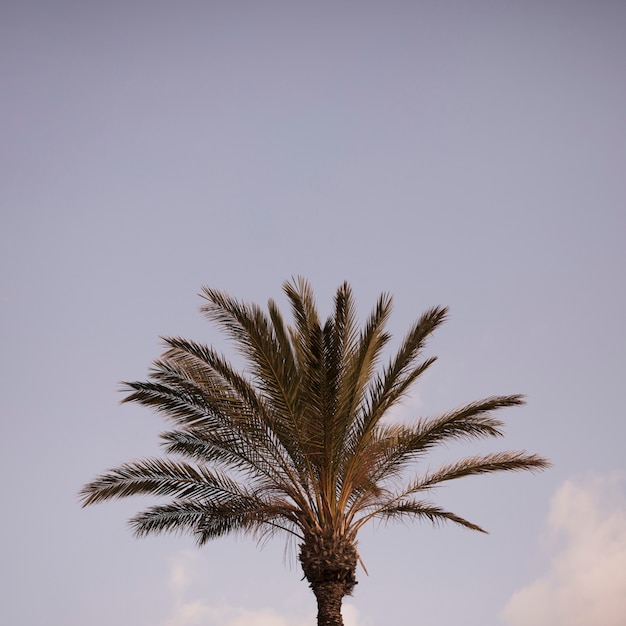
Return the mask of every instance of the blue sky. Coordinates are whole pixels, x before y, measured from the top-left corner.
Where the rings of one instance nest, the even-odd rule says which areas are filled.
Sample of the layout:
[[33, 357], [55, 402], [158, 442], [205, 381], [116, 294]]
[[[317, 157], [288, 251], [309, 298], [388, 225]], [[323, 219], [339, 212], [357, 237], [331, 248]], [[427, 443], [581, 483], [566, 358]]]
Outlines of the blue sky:
[[[438, 303], [451, 306], [450, 319], [428, 345], [440, 358], [396, 418], [430, 415], [490, 394], [526, 393], [529, 405], [504, 412], [508, 437], [488, 449], [525, 449], [551, 457], [555, 466], [545, 474], [471, 478], [441, 491], [437, 501], [491, 530], [487, 537], [452, 528], [392, 526], [367, 529], [359, 546], [368, 571], [346, 604], [346, 626], [382, 626], [387, 623], [480, 626], [619, 626], [625, 612], [626, 525], [623, 386], [626, 359], [624, 268], [626, 264], [626, 80], [625, 4], [618, 2], [244, 2], [5, 2], [0, 10], [0, 211], [0, 290], [3, 444], [5, 567], [0, 619], [7, 624], [178, 626], [302, 626], [313, 623], [314, 601], [289, 550], [278, 539], [259, 550], [251, 540], [220, 540], [197, 551], [188, 537], [132, 538], [125, 523], [147, 500], [79, 509], [76, 494], [83, 482], [116, 463], [157, 453], [161, 419], [138, 407], [119, 406], [118, 381], [141, 379], [160, 350], [159, 336], [178, 334], [228, 348], [198, 311], [200, 286], [209, 284], [248, 301], [280, 300], [282, 281], [300, 273], [312, 281], [321, 311], [328, 312], [334, 290], [345, 279], [352, 284], [363, 317], [383, 290], [395, 296], [391, 329], [397, 339], [423, 310]], [[432, 463], [481, 450], [467, 445], [442, 451]]]

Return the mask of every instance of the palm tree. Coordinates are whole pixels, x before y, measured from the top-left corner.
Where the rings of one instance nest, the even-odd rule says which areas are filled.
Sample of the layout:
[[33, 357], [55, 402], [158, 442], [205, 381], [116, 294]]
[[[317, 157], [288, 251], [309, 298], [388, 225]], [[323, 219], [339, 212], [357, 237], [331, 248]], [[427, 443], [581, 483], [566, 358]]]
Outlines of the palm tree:
[[390, 336], [384, 329], [391, 310], [391, 296], [382, 294], [362, 329], [357, 327], [353, 295], [348, 284], [341, 285], [336, 293], [333, 314], [322, 325], [309, 284], [301, 278], [283, 284], [292, 309], [293, 325], [286, 324], [274, 301], [269, 301], [267, 314], [258, 305], [242, 303], [219, 291], [204, 287], [202, 312], [229, 334], [246, 362], [241, 373], [213, 348], [178, 337], [164, 339], [167, 349], [154, 364], [146, 382], [124, 383], [128, 401], [154, 408], [174, 425], [162, 435], [165, 452], [188, 460], [157, 458], [133, 461], [106, 472], [82, 488], [80, 495], [84, 506], [107, 500], [143, 494], [171, 497], [171, 501], [149, 508], [130, 520], [136, 536], [173, 531], [191, 532], [199, 544], [230, 533], [248, 533], [262, 538], [282, 531], [298, 538], [300, 564], [318, 602], [318, 626], [342, 626], [341, 603], [356, 585], [357, 532], [371, 520], [424, 519], [432, 523], [449, 522], [484, 533], [481, 527], [424, 499], [439, 484], [466, 476], [504, 471], [539, 470], [550, 466], [546, 458], [522, 452], [502, 452], [466, 458], [432, 471], [415, 472], [408, 478], [406, 470], [420, 462], [434, 447], [454, 441], [502, 436], [502, 422], [491, 415], [495, 410], [524, 403], [521, 395], [496, 396], [473, 402], [434, 418], [418, 420], [410, 425], [392, 423], [387, 416], [436, 358], [421, 358], [426, 340], [446, 318], [447, 308], [431, 307], [414, 323], [386, 368], [378, 365]]

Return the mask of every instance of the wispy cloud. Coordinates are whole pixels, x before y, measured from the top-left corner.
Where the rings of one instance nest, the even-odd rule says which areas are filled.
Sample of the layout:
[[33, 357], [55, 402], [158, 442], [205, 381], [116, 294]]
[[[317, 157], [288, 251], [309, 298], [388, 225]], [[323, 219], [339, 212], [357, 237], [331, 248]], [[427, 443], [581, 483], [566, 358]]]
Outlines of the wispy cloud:
[[292, 624], [296, 626], [304, 626], [311, 623], [311, 620], [294, 621], [294, 620], [280, 615], [272, 609], [266, 608], [255, 610], [225, 606], [213, 606], [201, 601], [178, 604], [170, 620], [166, 621], [164, 626], [288, 626]]
[[[200, 557], [194, 552], [181, 552], [171, 561], [169, 585], [174, 601], [174, 606], [171, 614], [160, 626], [308, 626], [315, 621], [315, 616], [307, 614], [295, 615], [284, 615], [269, 607], [254, 609], [243, 607], [236, 607], [223, 604], [213, 604], [205, 600], [192, 597], [191, 589], [198, 576], [200, 565]], [[352, 605], [344, 603], [343, 611], [345, 626], [364, 626], [357, 609]]]
[[355, 606], [344, 601], [342, 608], [342, 613], [344, 622], [344, 626], [365, 626], [365, 622], [359, 612]]
[[420, 416], [423, 405], [423, 400], [417, 389], [412, 389], [410, 395], [408, 395], [386, 412], [384, 419], [385, 423], [402, 423], [413, 422]]
[[626, 612], [626, 481], [622, 474], [612, 474], [575, 482], [566, 481], [553, 497], [548, 523], [547, 547], [552, 553], [549, 570], [535, 581], [513, 595], [501, 615], [509, 626], [588, 626], [595, 623], [604, 626], [623, 626]]

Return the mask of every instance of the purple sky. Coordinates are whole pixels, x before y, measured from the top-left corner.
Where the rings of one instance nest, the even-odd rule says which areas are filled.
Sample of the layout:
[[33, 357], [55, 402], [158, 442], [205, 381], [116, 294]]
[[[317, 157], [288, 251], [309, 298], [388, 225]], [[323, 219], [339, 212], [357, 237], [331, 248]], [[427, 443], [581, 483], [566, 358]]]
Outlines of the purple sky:
[[[492, 531], [487, 537], [450, 527], [436, 530], [424, 525], [379, 527], [364, 531], [359, 548], [368, 569], [346, 607], [346, 626], [386, 626], [391, 623], [427, 626], [622, 626], [626, 607], [626, 431], [623, 396], [626, 367], [626, 245], [626, 3], [615, 1], [443, 2], [213, 2], [21, 0], [0, 6], [1, 413], [5, 429], [2, 445], [4, 563], [0, 623], [18, 626], [45, 624], [64, 626], [303, 626], [314, 623], [314, 599], [280, 539], [259, 550], [251, 540], [219, 540], [196, 552], [190, 537], [132, 538], [125, 523], [148, 499], [79, 509], [76, 492], [92, 476], [120, 462], [157, 453], [162, 419], [139, 407], [119, 406], [118, 380], [142, 379], [160, 350], [159, 335], [178, 334], [221, 346], [224, 339], [197, 312], [203, 283], [259, 303], [281, 296], [281, 282], [300, 273], [312, 282], [324, 314], [340, 281], [350, 281], [364, 317], [382, 290], [395, 295], [391, 330], [397, 338], [431, 304], [451, 305], [451, 318], [429, 344], [440, 359], [396, 418], [430, 415], [489, 394], [527, 393], [529, 406], [504, 412], [508, 438], [485, 449], [526, 449], [552, 457], [554, 468], [543, 474], [468, 479], [439, 492], [438, 502]], [[433, 462], [484, 450], [467, 446], [442, 451]]]

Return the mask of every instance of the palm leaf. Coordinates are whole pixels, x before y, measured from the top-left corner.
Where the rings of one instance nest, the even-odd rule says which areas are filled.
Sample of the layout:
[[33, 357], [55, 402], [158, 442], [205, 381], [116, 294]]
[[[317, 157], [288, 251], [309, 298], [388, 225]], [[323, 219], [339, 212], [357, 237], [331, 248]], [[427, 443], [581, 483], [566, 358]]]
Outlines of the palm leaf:
[[[434, 525], [451, 522], [469, 529], [487, 534], [487, 531], [481, 527], [455, 514], [445, 510], [428, 502], [419, 500], [405, 500], [398, 503], [379, 509], [373, 517], [377, 517], [386, 520], [393, 520], [405, 518], [411, 518], [426, 519]], [[358, 521], [354, 526], [357, 530], [362, 526]], [[369, 521], [369, 516], [363, 521]]]

